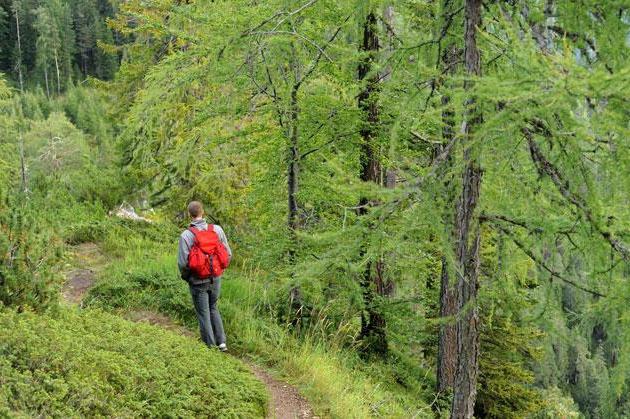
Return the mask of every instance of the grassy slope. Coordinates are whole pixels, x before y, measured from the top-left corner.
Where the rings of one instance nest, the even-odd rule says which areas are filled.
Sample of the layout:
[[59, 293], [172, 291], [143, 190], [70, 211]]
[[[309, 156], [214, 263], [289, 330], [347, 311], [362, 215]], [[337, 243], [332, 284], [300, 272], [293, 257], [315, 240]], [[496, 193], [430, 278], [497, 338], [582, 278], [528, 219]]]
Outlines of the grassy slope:
[[[318, 414], [330, 417], [423, 417], [431, 415], [430, 407], [388, 377], [386, 368], [374, 363], [367, 369], [352, 352], [337, 349], [313, 340], [298, 340], [277, 323], [270, 320], [265, 305], [266, 289], [257, 279], [256, 272], [232, 267], [225, 275], [220, 303], [231, 349], [243, 356], [257, 359], [282, 371], [283, 378], [297, 385], [310, 401]], [[96, 287], [92, 289], [86, 301], [88, 305], [100, 307], [118, 312], [148, 308], [165, 314], [192, 329], [197, 327], [186, 284], [179, 279], [175, 264], [176, 234], [169, 240], [156, 240], [155, 228], [140, 227], [120, 232], [107, 234], [102, 243], [104, 250], [114, 258], [112, 263], [101, 275]]]
[[264, 417], [267, 397], [264, 387], [237, 360], [209, 350], [199, 342], [149, 325], [133, 323], [99, 310], [62, 309], [54, 315], [38, 315], [31, 313], [0, 312], [0, 416], [106, 417], [155, 416], [186, 417]]

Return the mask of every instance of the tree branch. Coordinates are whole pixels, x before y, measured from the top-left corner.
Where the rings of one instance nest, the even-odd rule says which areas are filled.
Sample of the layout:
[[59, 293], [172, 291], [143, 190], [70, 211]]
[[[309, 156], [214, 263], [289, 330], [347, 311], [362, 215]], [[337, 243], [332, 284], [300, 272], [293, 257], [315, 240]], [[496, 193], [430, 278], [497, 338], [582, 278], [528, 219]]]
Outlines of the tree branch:
[[[617, 238], [609, 231], [603, 229], [583, 198], [570, 190], [568, 181], [562, 175], [556, 166], [546, 158], [533, 138], [534, 131], [528, 127], [524, 127], [522, 131], [528, 143], [531, 157], [540, 175], [544, 175], [548, 176], [564, 198], [576, 207], [593, 227], [626, 262], [630, 260], [630, 250], [627, 245]], [[542, 127], [539, 131], [551, 138], [551, 134], [542, 121], [531, 121], [535, 127]]]
[[299, 88], [303, 81], [307, 79], [315, 70], [319, 63], [319, 62], [324, 55], [325, 51], [336, 38], [340, 32], [344, 24], [347, 23], [351, 16], [352, 15], [348, 15], [341, 25], [339, 26], [331, 37], [324, 46], [319, 49], [319, 53], [312, 63], [308, 70], [304, 74], [296, 83], [295, 88]]
[[580, 290], [598, 297], [607, 297], [607, 295], [585, 287], [565, 277], [550, 267], [542, 260], [534, 254], [532, 250], [526, 247], [519, 239], [514, 236], [512, 232], [497, 223], [493, 223], [496, 227], [511, 238], [515, 245], [535, 263], [546, 271], [552, 276]]

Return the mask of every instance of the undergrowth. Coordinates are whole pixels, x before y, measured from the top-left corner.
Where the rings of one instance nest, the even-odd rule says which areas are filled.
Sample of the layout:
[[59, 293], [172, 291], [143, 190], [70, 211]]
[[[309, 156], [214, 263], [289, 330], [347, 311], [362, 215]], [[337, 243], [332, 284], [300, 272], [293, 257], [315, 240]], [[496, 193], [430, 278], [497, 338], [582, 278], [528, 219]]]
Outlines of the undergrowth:
[[0, 311], [0, 416], [25, 417], [265, 417], [267, 396], [264, 387], [239, 362], [190, 339], [153, 326], [133, 323], [99, 310], [62, 309], [55, 314], [38, 315], [30, 312]]
[[[427, 417], [432, 415], [430, 407], [424, 401], [427, 396], [421, 388], [400, 385], [409, 378], [404, 375], [423, 373], [401, 367], [400, 363], [389, 365], [385, 361], [364, 363], [355, 352], [345, 349], [333, 341], [321, 339], [315, 335], [295, 336], [289, 328], [274, 320], [270, 307], [274, 290], [273, 285], [263, 280], [263, 274], [241, 262], [239, 266], [232, 266], [224, 276], [219, 304], [225, 324], [230, 350], [239, 355], [267, 365], [281, 372], [282, 378], [297, 386], [309, 400], [318, 414], [327, 417]], [[122, 314], [126, 311], [151, 309], [164, 314], [195, 331], [197, 326], [187, 284], [178, 277], [175, 256], [177, 235], [168, 227], [139, 225], [139, 230], [111, 231], [100, 245], [114, 260], [103, 272], [84, 302], [89, 306], [104, 308]]]

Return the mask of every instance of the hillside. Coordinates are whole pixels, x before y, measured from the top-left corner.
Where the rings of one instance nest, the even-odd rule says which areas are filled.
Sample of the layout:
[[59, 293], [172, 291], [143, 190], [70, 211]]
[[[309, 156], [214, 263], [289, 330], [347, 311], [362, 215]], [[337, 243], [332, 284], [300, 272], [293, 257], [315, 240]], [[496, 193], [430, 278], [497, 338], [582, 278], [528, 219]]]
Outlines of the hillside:
[[[0, 288], [1, 416], [274, 416], [281, 401], [295, 401], [291, 415], [339, 418], [561, 418], [614, 419], [630, 417], [630, 120], [627, 93], [630, 89], [630, 9], [625, 1], [347, 0], [218, 0], [0, 0]], [[183, 281], [176, 262], [180, 232], [203, 219], [221, 226], [235, 255], [222, 280], [218, 303], [227, 335], [227, 355], [201, 345], [193, 298], [202, 289]], [[207, 389], [208, 404], [199, 405]]]
[[216, 351], [209, 351], [200, 343], [154, 326], [134, 323], [97, 310], [77, 310], [72, 308], [64, 309], [53, 315], [42, 315], [1, 311], [0, 319], [0, 415], [13, 417], [156, 417], [168, 412], [169, 416], [188, 417], [265, 417], [267, 396], [264, 386], [241, 363]]

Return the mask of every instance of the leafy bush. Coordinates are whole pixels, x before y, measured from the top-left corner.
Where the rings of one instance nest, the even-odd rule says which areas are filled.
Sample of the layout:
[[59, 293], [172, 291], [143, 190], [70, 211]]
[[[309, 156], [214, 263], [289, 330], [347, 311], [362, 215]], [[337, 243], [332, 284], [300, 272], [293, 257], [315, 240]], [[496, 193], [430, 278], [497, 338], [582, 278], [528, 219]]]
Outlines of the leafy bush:
[[216, 351], [209, 350], [201, 343], [153, 326], [133, 323], [100, 311], [90, 310], [79, 312], [63, 309], [54, 317], [8, 311], [0, 312], [0, 416], [71, 417], [158, 417], [264, 417], [266, 407], [266, 396], [264, 388], [239, 362]]

